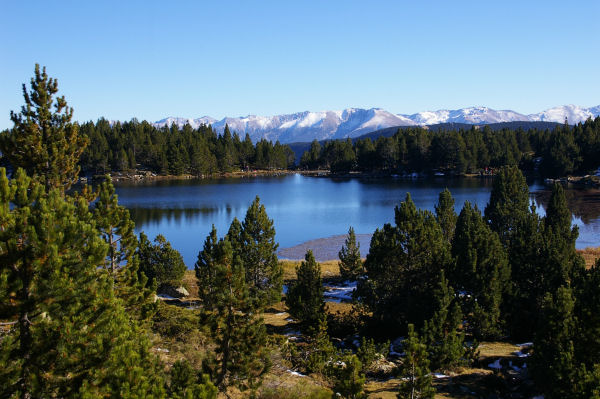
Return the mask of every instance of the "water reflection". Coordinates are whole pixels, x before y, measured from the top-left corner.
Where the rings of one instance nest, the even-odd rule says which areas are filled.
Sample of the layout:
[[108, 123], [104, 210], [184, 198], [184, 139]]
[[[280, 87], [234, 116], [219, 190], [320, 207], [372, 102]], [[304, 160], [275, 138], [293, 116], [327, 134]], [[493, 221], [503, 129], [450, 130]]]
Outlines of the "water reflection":
[[[357, 234], [372, 234], [375, 229], [394, 220], [394, 207], [403, 201], [408, 191], [417, 207], [433, 211], [439, 192], [448, 187], [455, 199], [455, 206], [458, 213], [466, 200], [484, 210], [492, 187], [492, 179], [418, 179], [412, 180], [388, 178], [365, 179], [361, 178], [335, 179], [289, 175], [277, 177], [269, 177], [166, 181], [129, 183], [120, 183], [116, 186], [120, 203], [130, 210], [138, 232], [143, 230], [151, 237], [163, 233], [182, 254], [187, 265], [192, 266], [213, 223], [221, 236], [226, 233], [233, 218], [243, 219], [247, 208], [257, 194], [274, 222], [280, 248], [291, 247], [313, 239], [345, 234], [349, 226], [353, 226]], [[592, 245], [600, 246], [600, 190], [577, 190], [567, 189], [569, 205], [574, 213], [574, 223], [580, 226], [579, 248]], [[530, 189], [542, 215], [550, 194], [550, 187], [531, 182]]]
[[[600, 217], [600, 190], [592, 189], [568, 188], [565, 192], [566, 197], [569, 208], [574, 216], [582, 221], [583, 224], [588, 224], [596, 222]], [[545, 209], [549, 201], [551, 193], [551, 189], [545, 188], [534, 192], [536, 203]]]
[[136, 222], [136, 225], [144, 226], [155, 225], [163, 221], [166, 221], [170, 223], [195, 222], [199, 221], [204, 216], [206, 220], [210, 220], [210, 215], [219, 211], [217, 208], [187, 208], [183, 209], [177, 208], [173, 209], [169, 208], [139, 208], [137, 207], [129, 209], [131, 218]]

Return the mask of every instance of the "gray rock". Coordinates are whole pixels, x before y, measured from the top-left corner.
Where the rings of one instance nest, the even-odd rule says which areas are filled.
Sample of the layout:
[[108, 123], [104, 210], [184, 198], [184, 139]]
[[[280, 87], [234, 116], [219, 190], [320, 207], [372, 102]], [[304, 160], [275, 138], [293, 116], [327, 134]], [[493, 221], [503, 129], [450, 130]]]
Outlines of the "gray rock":
[[182, 286], [181, 286], [177, 288], [170, 286], [164, 286], [159, 289], [159, 294], [166, 295], [175, 298], [181, 298], [189, 296], [189, 292]]

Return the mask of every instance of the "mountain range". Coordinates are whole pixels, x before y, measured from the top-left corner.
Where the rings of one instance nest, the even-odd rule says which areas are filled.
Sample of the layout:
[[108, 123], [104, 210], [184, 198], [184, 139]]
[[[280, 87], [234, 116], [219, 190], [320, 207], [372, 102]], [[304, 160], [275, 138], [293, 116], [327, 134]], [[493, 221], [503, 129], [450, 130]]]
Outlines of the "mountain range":
[[254, 143], [264, 138], [273, 142], [278, 140], [282, 143], [305, 142], [330, 139], [353, 138], [381, 129], [399, 126], [424, 126], [445, 123], [486, 124], [503, 122], [526, 121], [533, 122], [538, 121], [563, 123], [565, 119], [571, 124], [582, 122], [588, 118], [600, 116], [600, 105], [588, 108], [572, 105], [554, 107], [539, 113], [526, 115], [509, 110], [496, 110], [486, 107], [471, 107], [454, 110], [425, 111], [413, 114], [395, 114], [379, 108], [364, 109], [358, 108], [350, 108], [339, 111], [302, 112], [268, 117], [252, 115], [241, 117], [226, 117], [220, 120], [206, 116], [195, 119], [172, 117], [165, 118], [154, 123], [157, 127], [175, 124], [181, 127], [189, 123], [194, 129], [202, 124], [211, 125], [218, 133], [222, 133], [227, 124], [232, 132], [236, 132], [243, 138], [247, 133]]

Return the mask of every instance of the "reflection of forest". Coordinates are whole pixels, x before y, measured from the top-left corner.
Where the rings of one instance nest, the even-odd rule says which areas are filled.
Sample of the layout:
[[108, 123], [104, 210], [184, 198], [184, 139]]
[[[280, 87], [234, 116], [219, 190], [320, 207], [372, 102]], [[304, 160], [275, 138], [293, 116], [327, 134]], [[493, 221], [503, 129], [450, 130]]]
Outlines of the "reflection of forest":
[[[584, 224], [587, 224], [599, 218], [600, 216], [600, 190], [594, 189], [578, 189], [568, 188], [565, 191], [569, 208], [573, 214], [575, 216], [581, 219]], [[544, 209], [546, 209], [551, 194], [551, 190], [542, 190], [534, 193], [536, 201], [541, 204]]]
[[129, 211], [132, 219], [138, 228], [149, 224], [158, 223], [167, 219], [170, 222], [180, 222], [183, 220], [189, 221], [191, 219], [211, 214], [218, 210], [215, 208], [171, 208], [167, 209], [163, 208], [131, 208]]

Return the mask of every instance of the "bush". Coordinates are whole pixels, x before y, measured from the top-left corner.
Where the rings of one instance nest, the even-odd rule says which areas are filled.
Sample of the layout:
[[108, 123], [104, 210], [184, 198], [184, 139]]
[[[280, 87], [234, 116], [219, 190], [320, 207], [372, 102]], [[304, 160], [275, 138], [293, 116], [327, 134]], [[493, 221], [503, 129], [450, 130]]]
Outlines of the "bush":
[[181, 341], [185, 340], [185, 337], [197, 330], [200, 322], [198, 314], [194, 311], [159, 302], [158, 310], [153, 318], [153, 323], [152, 330], [163, 337], [174, 339]]

